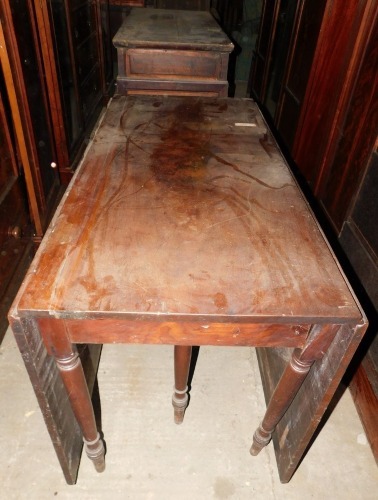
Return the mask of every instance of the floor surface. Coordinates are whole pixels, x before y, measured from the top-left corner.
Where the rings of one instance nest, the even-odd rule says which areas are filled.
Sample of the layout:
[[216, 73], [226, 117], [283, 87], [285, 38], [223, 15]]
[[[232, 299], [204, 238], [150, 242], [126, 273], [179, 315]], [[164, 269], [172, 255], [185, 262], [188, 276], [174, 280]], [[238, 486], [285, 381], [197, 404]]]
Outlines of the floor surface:
[[107, 500], [130, 499], [134, 500], [283, 499], [376, 499], [378, 490], [378, 471], [349, 392], [345, 392], [290, 482], [286, 484], [280, 484], [272, 443], [255, 458], [248, 454], [253, 432], [263, 415], [265, 406], [255, 352], [252, 348], [206, 347], [200, 349], [191, 389], [191, 400], [182, 425], [173, 424], [173, 412], [170, 401], [173, 383], [173, 349], [168, 346], [104, 346], [98, 377], [102, 409], [102, 423], [107, 445], [106, 468], [105, 473], [97, 474], [88, 459], [83, 456], [76, 486], [66, 484], [52, 446], [22, 360], [12, 334], [9, 329], [0, 348], [0, 499], [59, 499]]

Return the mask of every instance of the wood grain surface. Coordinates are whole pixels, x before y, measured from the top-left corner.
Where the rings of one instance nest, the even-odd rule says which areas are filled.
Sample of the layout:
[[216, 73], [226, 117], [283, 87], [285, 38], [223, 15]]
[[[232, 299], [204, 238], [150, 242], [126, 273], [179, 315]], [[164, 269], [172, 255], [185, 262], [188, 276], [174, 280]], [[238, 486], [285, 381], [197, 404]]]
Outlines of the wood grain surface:
[[32, 313], [81, 318], [86, 315], [109, 317], [125, 316], [169, 320], [177, 318], [192, 320], [210, 318], [214, 321], [245, 321], [256, 322], [277, 319], [281, 322], [345, 322], [362, 317], [334, 257], [283, 159], [271, 138], [255, 104], [251, 100], [143, 96], [139, 97], [117, 97], [112, 102], [84, 162], [77, 172], [49, 229], [25, 281], [18, 310]]

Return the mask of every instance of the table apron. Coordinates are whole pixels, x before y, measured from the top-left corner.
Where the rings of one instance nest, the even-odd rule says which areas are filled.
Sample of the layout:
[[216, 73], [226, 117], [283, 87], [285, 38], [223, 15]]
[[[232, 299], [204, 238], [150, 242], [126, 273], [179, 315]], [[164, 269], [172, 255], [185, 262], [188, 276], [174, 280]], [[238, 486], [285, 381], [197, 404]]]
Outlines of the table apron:
[[110, 344], [115, 343], [190, 345], [240, 346], [263, 347], [267, 346], [274, 347], [302, 348], [305, 344], [311, 325], [289, 324], [273, 324], [257, 323], [253, 324], [233, 322], [227, 323], [155, 321], [148, 320], [82, 319], [66, 319], [38, 318], [38, 322], [42, 333], [45, 338], [49, 329], [54, 328], [54, 324], [61, 328], [63, 322], [68, 337], [72, 343]]

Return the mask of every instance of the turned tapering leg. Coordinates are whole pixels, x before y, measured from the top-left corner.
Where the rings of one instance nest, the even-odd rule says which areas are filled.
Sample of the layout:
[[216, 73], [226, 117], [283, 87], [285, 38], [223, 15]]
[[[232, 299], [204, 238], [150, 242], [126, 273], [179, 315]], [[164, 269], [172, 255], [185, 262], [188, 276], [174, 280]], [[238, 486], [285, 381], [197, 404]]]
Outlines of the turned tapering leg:
[[67, 391], [73, 411], [81, 429], [83, 434], [83, 438], [86, 454], [93, 462], [97, 472], [102, 472], [105, 468], [105, 450], [103, 442], [97, 430], [93, 408], [82, 366], [79, 355], [74, 347], [71, 352], [62, 356], [55, 354], [56, 362], [61, 374], [62, 379]]
[[190, 365], [192, 350], [192, 346], [174, 346], [174, 369], [175, 383], [174, 392], [172, 398], [172, 404], [174, 408], [174, 420], [176, 424], [181, 424], [183, 421], [185, 410], [188, 404], [188, 380]]
[[288, 408], [306, 377], [315, 359], [307, 360], [301, 359], [302, 350], [296, 349], [275, 390], [268, 405], [265, 415], [259, 427], [254, 434], [253, 441], [250, 451], [251, 455], [256, 455], [270, 442], [272, 433]]

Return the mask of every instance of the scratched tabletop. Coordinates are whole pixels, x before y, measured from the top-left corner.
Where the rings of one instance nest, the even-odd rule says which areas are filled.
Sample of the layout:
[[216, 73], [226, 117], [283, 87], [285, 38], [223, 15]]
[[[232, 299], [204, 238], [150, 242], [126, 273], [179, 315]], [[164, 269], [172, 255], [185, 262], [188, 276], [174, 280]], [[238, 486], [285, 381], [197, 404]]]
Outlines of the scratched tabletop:
[[319, 322], [331, 318], [341, 322], [362, 317], [348, 286], [310, 210], [269, 132], [255, 104], [251, 100], [186, 97], [117, 96], [113, 99], [81, 165], [75, 175], [44, 238], [21, 289], [18, 310], [37, 315], [79, 316], [85, 313], [111, 315], [181, 317], [244, 318], [248, 321], [277, 318], [290, 322], [312, 317]]

